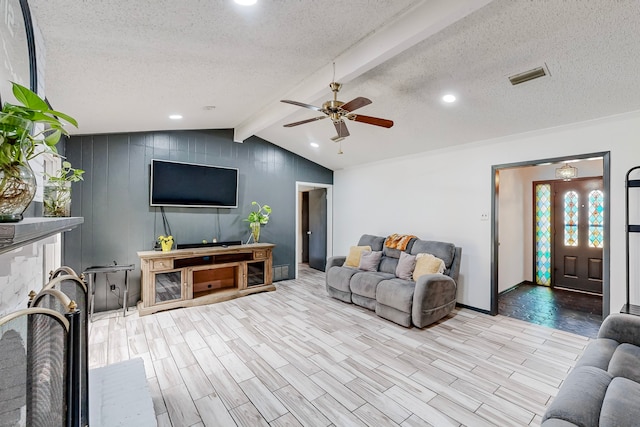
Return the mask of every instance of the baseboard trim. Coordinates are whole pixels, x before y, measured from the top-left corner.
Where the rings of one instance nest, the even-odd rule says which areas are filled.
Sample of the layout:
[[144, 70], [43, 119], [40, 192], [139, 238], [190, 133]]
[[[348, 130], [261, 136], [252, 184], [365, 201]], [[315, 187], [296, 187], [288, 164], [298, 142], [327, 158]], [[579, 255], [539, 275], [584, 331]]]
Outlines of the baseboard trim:
[[534, 285], [534, 283], [530, 281], [526, 280], [523, 281], [515, 285], [500, 292], [499, 293], [498, 295], [502, 295], [518, 288], [519, 286], [524, 285]]
[[456, 303], [456, 307], [459, 308], [463, 308], [478, 312], [485, 314], [491, 315], [491, 312], [488, 310], [481, 309], [476, 307], [470, 306], [464, 304], [458, 303]]

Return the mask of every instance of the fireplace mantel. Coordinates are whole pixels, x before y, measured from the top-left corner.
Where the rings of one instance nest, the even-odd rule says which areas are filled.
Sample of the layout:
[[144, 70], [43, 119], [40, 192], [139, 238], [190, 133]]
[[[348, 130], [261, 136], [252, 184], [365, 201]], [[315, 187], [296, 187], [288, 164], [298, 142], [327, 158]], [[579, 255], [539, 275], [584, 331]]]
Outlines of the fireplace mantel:
[[55, 234], [71, 230], [84, 222], [84, 217], [30, 217], [16, 223], [0, 223], [0, 254], [5, 253], [23, 246], [45, 238]]

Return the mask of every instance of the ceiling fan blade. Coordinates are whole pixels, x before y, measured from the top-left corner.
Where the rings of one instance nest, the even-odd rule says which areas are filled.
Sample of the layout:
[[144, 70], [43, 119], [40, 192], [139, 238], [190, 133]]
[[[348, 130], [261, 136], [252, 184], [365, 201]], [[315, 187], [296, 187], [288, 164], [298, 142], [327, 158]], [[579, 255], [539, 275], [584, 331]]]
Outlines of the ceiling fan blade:
[[362, 115], [351, 114], [347, 116], [348, 119], [353, 120], [359, 122], [370, 124], [387, 128], [393, 127], [394, 121], [390, 120], [374, 117]]
[[322, 108], [318, 107], [312, 105], [299, 102], [290, 100], [281, 100], [281, 102], [290, 104], [310, 109], [321, 112], [325, 112]]
[[346, 123], [342, 120], [340, 120], [336, 122], [333, 122], [337, 132], [337, 138], [344, 138], [350, 135], [350, 134], [346, 126]]
[[327, 118], [327, 116], [319, 116], [314, 118], [313, 118], [287, 124], [283, 125], [285, 127], [292, 127], [304, 124]]
[[362, 97], [358, 97], [342, 105], [341, 108], [346, 111], [350, 112], [362, 107], [363, 107], [372, 103], [372, 101], [366, 98]]

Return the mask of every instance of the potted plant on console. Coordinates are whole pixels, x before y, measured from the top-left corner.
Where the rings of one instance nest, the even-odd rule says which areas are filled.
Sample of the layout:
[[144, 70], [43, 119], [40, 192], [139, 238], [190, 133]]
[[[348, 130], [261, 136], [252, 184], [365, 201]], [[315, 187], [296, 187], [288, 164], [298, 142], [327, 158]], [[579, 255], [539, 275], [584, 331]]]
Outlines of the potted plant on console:
[[161, 244], [161, 248], [163, 252], [167, 252], [171, 251], [174, 242], [173, 237], [172, 235], [166, 235], [168, 236], [160, 235], [157, 240]]
[[[4, 103], [0, 112], [0, 222], [17, 222], [23, 219], [22, 214], [34, 197], [36, 189], [36, 181], [35, 176], [28, 162], [43, 152], [57, 153], [56, 146], [62, 135], [68, 135], [63, 124], [68, 123], [77, 127], [76, 120], [65, 114], [51, 109], [45, 100], [29, 89], [16, 83], [12, 83], [14, 98], [23, 105], [15, 105], [8, 103]], [[32, 134], [35, 126], [38, 132]]]
[[253, 238], [254, 243], [258, 243], [260, 235], [261, 225], [267, 224], [269, 220], [269, 216], [272, 211], [271, 207], [268, 205], [261, 205], [257, 202], [253, 201], [251, 206], [257, 206], [259, 209], [252, 211], [244, 221], [248, 221], [251, 231], [251, 236], [249, 240]]

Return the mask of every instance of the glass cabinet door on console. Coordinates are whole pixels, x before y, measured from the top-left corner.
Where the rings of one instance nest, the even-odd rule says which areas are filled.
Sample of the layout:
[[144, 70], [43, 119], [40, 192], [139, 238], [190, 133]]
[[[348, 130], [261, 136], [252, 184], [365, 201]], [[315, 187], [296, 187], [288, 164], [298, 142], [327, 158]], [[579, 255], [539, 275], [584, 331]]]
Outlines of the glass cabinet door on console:
[[247, 262], [247, 287], [262, 285], [266, 284], [265, 277], [265, 261], [258, 261], [256, 262]]
[[154, 300], [156, 304], [173, 301], [180, 300], [184, 298], [183, 294], [184, 290], [182, 284], [182, 270], [175, 270], [173, 271], [153, 273], [154, 293], [155, 295]]

